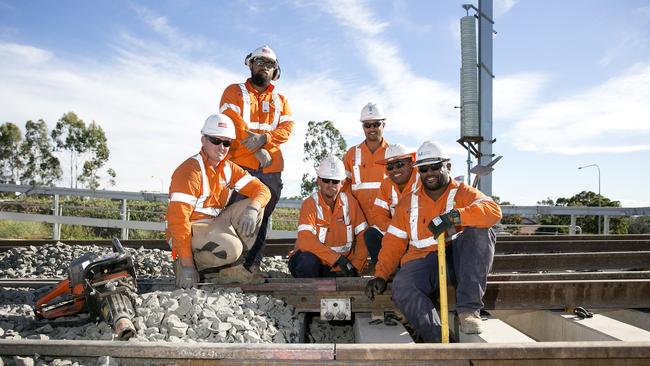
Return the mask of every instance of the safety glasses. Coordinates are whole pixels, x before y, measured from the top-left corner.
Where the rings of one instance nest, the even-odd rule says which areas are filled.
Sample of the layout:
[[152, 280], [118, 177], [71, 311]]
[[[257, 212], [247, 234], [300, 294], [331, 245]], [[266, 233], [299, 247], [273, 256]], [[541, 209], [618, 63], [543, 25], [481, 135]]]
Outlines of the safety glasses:
[[418, 168], [419, 172], [423, 174], [429, 171], [434, 172], [440, 170], [444, 163], [445, 162], [438, 162], [438, 163], [426, 165], [419, 166]]
[[374, 128], [379, 128], [383, 123], [382, 121], [378, 121], [376, 122], [365, 122], [363, 123], [363, 127], [367, 129]]
[[228, 148], [230, 147], [232, 142], [227, 140], [222, 140], [212, 136], [204, 135], [213, 145], [217, 146], [223, 144], [224, 147]]
[[405, 166], [406, 164], [407, 163], [402, 160], [401, 160], [394, 162], [390, 162], [386, 164], [386, 168], [388, 171], [392, 171], [395, 167], [395, 169], [399, 169]]
[[341, 182], [340, 180], [333, 179], [321, 178], [321, 181], [326, 184], [331, 184], [329, 183], [336, 184], [337, 184]]
[[253, 60], [253, 62], [256, 66], [268, 68], [273, 69], [276, 67], [276, 63], [275, 62], [271, 60], [267, 60], [262, 58], [257, 58]]

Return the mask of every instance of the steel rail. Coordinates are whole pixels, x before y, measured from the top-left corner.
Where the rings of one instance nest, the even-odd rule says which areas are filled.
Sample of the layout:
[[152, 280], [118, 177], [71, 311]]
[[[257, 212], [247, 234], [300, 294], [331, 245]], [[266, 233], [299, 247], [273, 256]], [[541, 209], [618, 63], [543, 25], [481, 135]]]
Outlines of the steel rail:
[[567, 365], [571, 364], [646, 365], [650, 355], [650, 342], [618, 342], [614, 341], [578, 342], [503, 343], [495, 344], [464, 343], [440, 344], [244, 344], [202, 343], [144, 342], [42, 340], [0, 340], [0, 355], [16, 355], [31, 356], [35, 354], [60, 357], [89, 357], [110, 356], [119, 360], [120, 364], [131, 365], [145, 364], [152, 365], [212, 365], [233, 364], [243, 365], [318, 364], [357, 365], [364, 363], [419, 365], [429, 364], [454, 365], [484, 364], [493, 365], [503, 362], [509, 365]]

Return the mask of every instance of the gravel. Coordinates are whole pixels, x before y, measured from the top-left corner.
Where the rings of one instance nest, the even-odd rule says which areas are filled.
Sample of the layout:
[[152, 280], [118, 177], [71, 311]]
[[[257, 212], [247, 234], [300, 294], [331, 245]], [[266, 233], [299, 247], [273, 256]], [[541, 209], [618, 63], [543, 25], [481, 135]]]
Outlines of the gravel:
[[[69, 245], [62, 242], [40, 246], [18, 247], [0, 253], [0, 278], [66, 278], [69, 265], [71, 261], [86, 253], [105, 253], [110, 252], [111, 248], [94, 245], [85, 246], [75, 245]], [[157, 278], [174, 276], [170, 252], [158, 249], [146, 249], [142, 247], [138, 249], [125, 248], [132, 256], [136, 264], [137, 277]], [[270, 278], [286, 278], [291, 277], [289, 273], [286, 259], [277, 256], [275, 257], [264, 257], [260, 267]]]
[[353, 326], [346, 324], [350, 322], [345, 322], [321, 320], [319, 317], [313, 317], [309, 325], [309, 329], [307, 336], [309, 343], [335, 343], [339, 344], [344, 343], [354, 343], [354, 333]]

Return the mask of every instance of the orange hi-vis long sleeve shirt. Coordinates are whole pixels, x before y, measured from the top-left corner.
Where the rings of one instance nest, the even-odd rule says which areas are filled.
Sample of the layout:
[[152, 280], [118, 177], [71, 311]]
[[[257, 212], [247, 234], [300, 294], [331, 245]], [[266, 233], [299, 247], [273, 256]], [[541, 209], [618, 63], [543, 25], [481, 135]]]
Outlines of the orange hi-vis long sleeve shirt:
[[368, 215], [373, 206], [382, 181], [385, 177], [385, 166], [375, 162], [384, 159], [385, 155], [385, 151], [388, 146], [386, 139], [383, 139], [379, 148], [373, 153], [369, 150], [365, 141], [360, 144], [350, 148], [346, 153], [344, 157], [344, 164], [347, 178], [344, 183], [342, 191], [351, 192], [358, 202], [365, 216]]
[[167, 222], [166, 237], [172, 248], [172, 258], [192, 258], [191, 237], [191, 223], [196, 221], [215, 218], [226, 205], [233, 190], [238, 192], [260, 203], [262, 208], [266, 206], [271, 196], [269, 189], [258, 179], [250, 175], [239, 166], [228, 160], [223, 160], [216, 166], [210, 166], [205, 152], [201, 151], [200, 153], [187, 159], [176, 169], [172, 176], [169, 193], [169, 203], [166, 216]]
[[367, 216], [368, 224], [378, 229], [384, 236], [394, 214], [395, 208], [402, 198], [416, 188], [421, 183], [417, 169], [413, 169], [410, 177], [404, 187], [403, 191], [400, 191], [398, 185], [393, 182], [390, 177], [386, 177], [382, 182], [373, 206], [370, 212]]
[[399, 263], [403, 265], [410, 261], [422, 258], [432, 252], [437, 251], [437, 241], [427, 227], [432, 219], [455, 208], [459, 211], [462, 224], [454, 229], [459, 233], [465, 227], [489, 228], [498, 222], [502, 216], [500, 206], [487, 196], [475, 188], [468, 185], [450, 180], [448, 187], [441, 197], [434, 202], [424, 191], [421, 185], [414, 191], [401, 200], [396, 208], [394, 216], [382, 241], [382, 245], [375, 271], [375, 276], [387, 279], [396, 269]]
[[241, 166], [255, 170], [259, 169], [259, 162], [250, 150], [240, 143], [248, 136], [246, 130], [257, 133], [265, 133], [267, 137], [267, 142], [262, 148], [268, 151], [272, 159], [271, 165], [263, 169], [263, 173], [281, 172], [284, 168], [284, 162], [282, 153], [279, 146], [288, 141], [294, 126], [294, 122], [288, 100], [282, 95], [274, 92], [275, 87], [271, 84], [265, 91], [259, 92], [253, 87], [249, 78], [245, 83], [237, 84], [232, 84], [224, 90], [220, 103], [220, 112], [227, 115], [233, 120], [236, 132], [236, 139], [230, 150], [232, 161]]
[[[336, 200], [332, 211], [319, 192], [316, 192], [302, 202], [298, 226], [298, 231], [295, 249], [300, 251], [313, 253], [320, 259], [323, 264], [333, 267], [341, 254], [348, 259], [358, 271], [362, 269], [368, 257], [368, 253], [363, 234], [367, 226], [364, 216], [355, 198], [343, 192], [339, 193]], [[338, 266], [333, 271], [339, 271]]]

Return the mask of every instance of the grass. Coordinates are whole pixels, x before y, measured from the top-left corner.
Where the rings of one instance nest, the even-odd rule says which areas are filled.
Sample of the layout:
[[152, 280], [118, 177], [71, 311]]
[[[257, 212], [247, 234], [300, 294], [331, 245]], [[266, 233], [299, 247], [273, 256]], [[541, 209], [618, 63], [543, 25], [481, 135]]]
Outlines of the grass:
[[275, 230], [296, 231], [298, 223], [299, 215], [299, 209], [283, 208], [276, 208], [272, 215], [272, 229]]
[[0, 221], [0, 238], [5, 239], [46, 239], [52, 237], [52, 226], [44, 223], [32, 222], [2, 221]]

